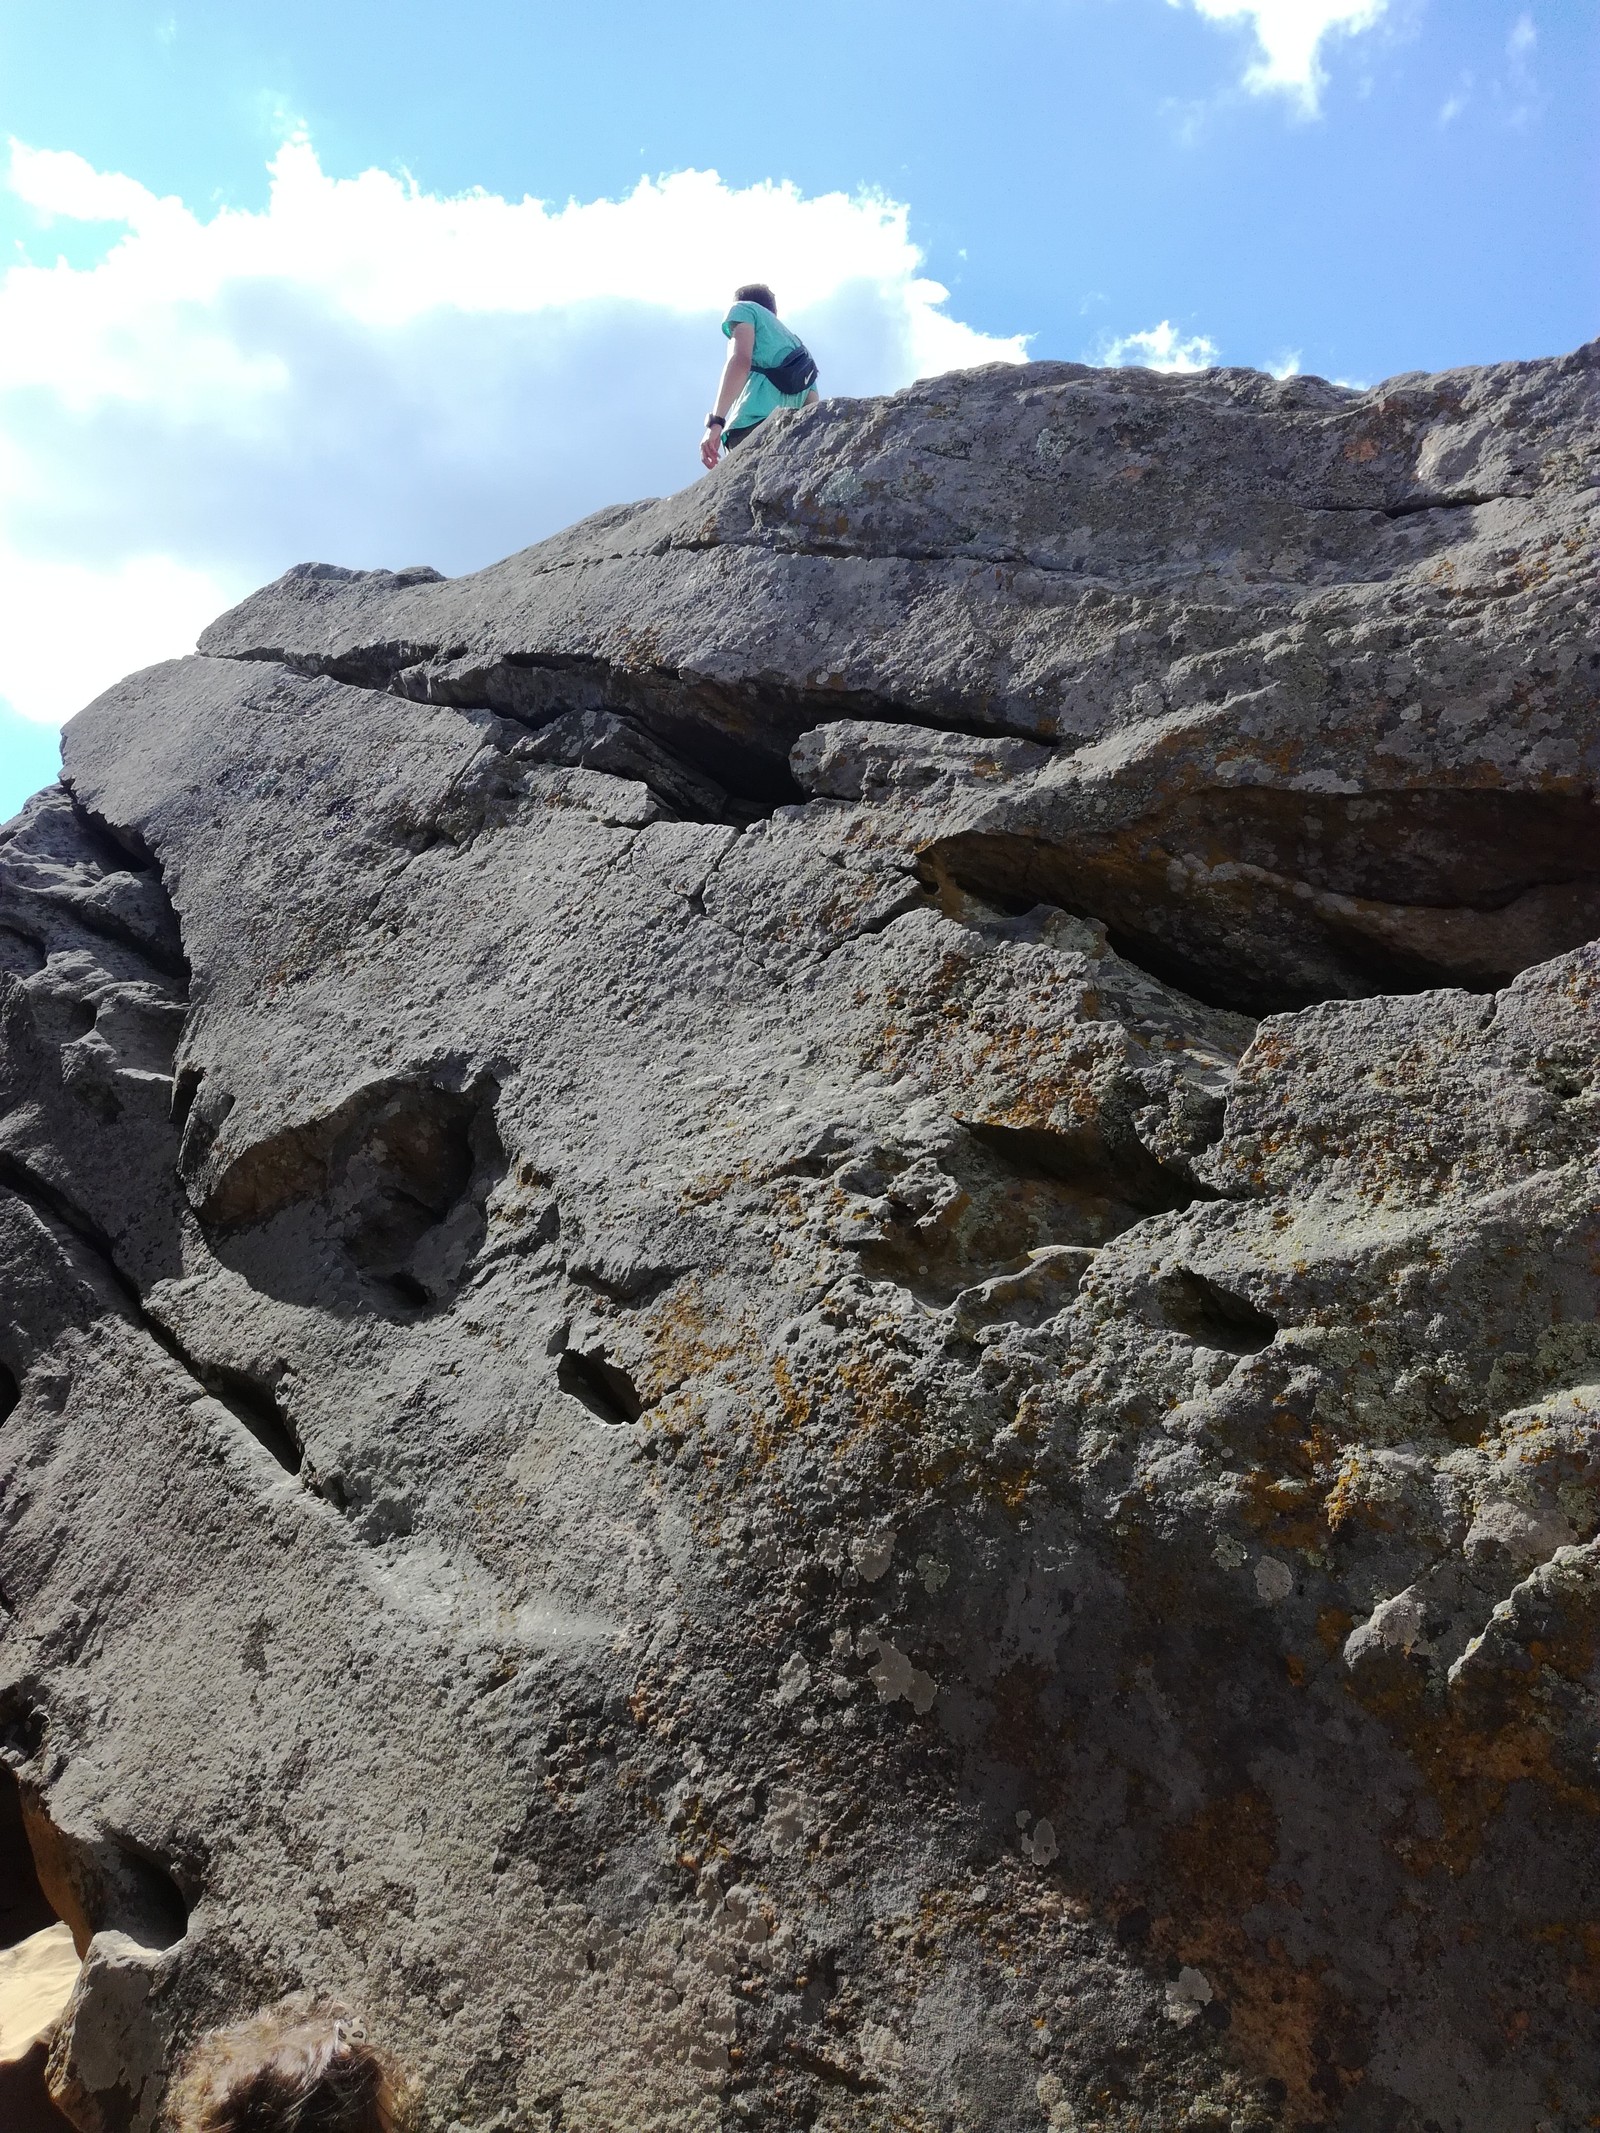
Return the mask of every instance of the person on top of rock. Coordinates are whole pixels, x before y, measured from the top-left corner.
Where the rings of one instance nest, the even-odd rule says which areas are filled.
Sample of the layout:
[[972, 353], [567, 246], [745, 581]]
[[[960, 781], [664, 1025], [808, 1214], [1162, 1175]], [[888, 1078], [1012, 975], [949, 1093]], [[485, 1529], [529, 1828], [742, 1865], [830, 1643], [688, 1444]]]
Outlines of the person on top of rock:
[[194, 2052], [176, 2086], [170, 2120], [175, 2133], [405, 2133], [412, 2122], [414, 2096], [389, 2055], [368, 2040], [363, 2027], [343, 2007], [316, 2004], [309, 1995], [297, 1994], [239, 2025], [211, 2033]]
[[712, 413], [708, 416], [699, 451], [705, 468], [714, 469], [723, 450], [732, 448], [778, 407], [800, 407], [816, 400], [817, 366], [798, 337], [780, 323], [774, 292], [765, 284], [740, 285], [721, 328], [730, 345]]

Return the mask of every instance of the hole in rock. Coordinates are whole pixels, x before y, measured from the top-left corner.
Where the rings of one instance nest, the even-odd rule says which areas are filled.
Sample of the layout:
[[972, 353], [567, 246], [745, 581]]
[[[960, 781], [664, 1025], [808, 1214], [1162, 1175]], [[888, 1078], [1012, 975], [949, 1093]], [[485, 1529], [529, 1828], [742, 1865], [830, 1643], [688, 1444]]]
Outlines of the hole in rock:
[[298, 1476], [303, 1463], [304, 1451], [279, 1402], [274, 1383], [225, 1366], [208, 1365], [195, 1370], [202, 1383], [286, 1472]]
[[1481, 791], [1327, 795], [1261, 787], [1192, 792], [1155, 814], [1109, 831], [1093, 820], [1044, 829], [1024, 821], [945, 839], [923, 849], [923, 873], [1014, 908], [1045, 902], [1104, 923], [1117, 952], [1202, 1002], [1252, 1014], [1293, 1010], [1323, 999], [1456, 986], [1485, 991], [1600, 934], [1600, 808], [1578, 795]]
[[20, 1398], [20, 1388], [17, 1378], [5, 1364], [0, 1363], [0, 1422], [4, 1421], [16, 1407]]
[[94, 1003], [64, 995], [36, 991], [29, 994], [35, 1025], [46, 1041], [62, 1045], [74, 1043], [94, 1029], [97, 1019], [97, 1010]]
[[117, 827], [79, 801], [67, 788], [77, 849], [74, 854], [99, 867], [105, 876], [92, 896], [72, 899], [72, 915], [80, 923], [131, 948], [164, 974], [179, 980], [187, 994], [192, 977], [179, 926], [156, 855], [135, 830]]
[[1163, 1277], [1156, 1287], [1162, 1314], [1169, 1327], [1202, 1345], [1221, 1351], [1242, 1355], [1260, 1352], [1272, 1342], [1279, 1329], [1275, 1321], [1250, 1303], [1186, 1267]]
[[564, 711], [517, 745], [514, 752], [518, 760], [581, 768], [646, 784], [660, 803], [678, 818], [718, 822], [724, 820], [731, 805], [738, 807], [721, 784], [674, 752], [636, 721], [604, 709]]
[[620, 1251], [598, 1251], [590, 1255], [576, 1255], [567, 1262], [566, 1273], [572, 1282], [606, 1297], [610, 1302], [635, 1310], [661, 1297], [687, 1270], [681, 1265], [655, 1263], [643, 1255], [625, 1249]]
[[643, 1413], [643, 1402], [628, 1374], [599, 1355], [568, 1348], [560, 1358], [557, 1374], [559, 1387], [586, 1407], [598, 1420], [611, 1426], [637, 1421]]
[[25, 1688], [19, 1687], [0, 1696], [0, 1762], [8, 1756], [20, 1762], [30, 1761], [40, 1751], [46, 1731], [46, 1719], [42, 1708], [33, 1701]]
[[[804, 798], [788, 767], [788, 747], [817, 717], [790, 710], [762, 692], [730, 688], [665, 672], [620, 674], [600, 660], [531, 654], [512, 654], [395, 677], [399, 692], [491, 711], [534, 732], [536, 759], [582, 762], [585, 766], [645, 779], [670, 807], [682, 804], [689, 815], [711, 814], [703, 791], [707, 779], [726, 799], [718, 814], [755, 813]], [[826, 716], [849, 716], [834, 702]]]
[[[482, 1200], [504, 1169], [505, 1157], [495, 1129], [492, 1098], [482, 1090], [459, 1093], [423, 1087], [400, 1092], [381, 1107], [346, 1166], [344, 1204], [340, 1223], [351, 1260], [370, 1276], [389, 1285], [407, 1308], [424, 1309], [446, 1296], [483, 1231]], [[458, 1208], [466, 1216], [456, 1250], [426, 1248]], [[476, 1206], [469, 1198], [475, 1177], [483, 1182]]]
[[77, 1970], [77, 1951], [40, 1885], [24, 1822], [18, 1783], [10, 1767], [0, 1762], [0, 2036], [6, 2040], [0, 2056], [0, 2125], [8, 2133], [72, 2133], [68, 2121], [55, 2110], [46, 2085], [47, 2031], [65, 2008]]
[[[1018, 1178], [1051, 1179], [1070, 1184], [1089, 1195], [1124, 1204], [1138, 1217], [1181, 1209], [1213, 1195], [1162, 1163], [1134, 1138], [1114, 1143], [1097, 1134], [1069, 1135], [1034, 1127], [1013, 1127], [990, 1122], [966, 1121], [966, 1130]], [[1103, 1239], [1064, 1239], [1053, 1241], [1096, 1242]]]
[[170, 1871], [152, 1854], [125, 1838], [116, 1841], [116, 1860], [111, 1876], [115, 1890], [106, 1924], [122, 1921], [117, 1927], [141, 1945], [155, 1952], [174, 1946], [187, 1936], [190, 1909]]

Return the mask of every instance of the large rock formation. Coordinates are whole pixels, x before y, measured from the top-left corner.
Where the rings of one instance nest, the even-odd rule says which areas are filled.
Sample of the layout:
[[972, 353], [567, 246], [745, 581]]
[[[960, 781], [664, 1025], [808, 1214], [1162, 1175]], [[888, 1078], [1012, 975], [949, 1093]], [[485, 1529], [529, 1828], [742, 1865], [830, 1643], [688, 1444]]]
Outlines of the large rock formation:
[[65, 780], [0, 834], [3, 1589], [0, 1723], [47, 1894], [86, 1956], [52, 2079], [84, 2133], [149, 2133], [173, 2062], [196, 2032], [297, 1988], [351, 2001], [424, 2078], [430, 2126], [493, 2133], [1340, 2127], [1350, 2133], [1576, 2133], [1600, 2106], [1600, 957], [1599, 346], [1568, 358], [1342, 390], [1311, 380], [1004, 368], [775, 420], [716, 475], [671, 500], [610, 512], [473, 578], [302, 567], [213, 626], [198, 656], [131, 677], [68, 729]]

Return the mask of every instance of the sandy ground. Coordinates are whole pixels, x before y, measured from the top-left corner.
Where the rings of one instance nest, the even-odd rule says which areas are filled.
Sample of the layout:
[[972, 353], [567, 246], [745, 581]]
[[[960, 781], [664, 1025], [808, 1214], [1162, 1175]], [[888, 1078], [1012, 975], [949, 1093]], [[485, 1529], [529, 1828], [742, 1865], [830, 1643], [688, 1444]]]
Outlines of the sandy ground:
[[0, 1949], [0, 2065], [21, 2059], [65, 2010], [80, 1966], [69, 1927], [60, 1923], [33, 1934], [12, 1948]]

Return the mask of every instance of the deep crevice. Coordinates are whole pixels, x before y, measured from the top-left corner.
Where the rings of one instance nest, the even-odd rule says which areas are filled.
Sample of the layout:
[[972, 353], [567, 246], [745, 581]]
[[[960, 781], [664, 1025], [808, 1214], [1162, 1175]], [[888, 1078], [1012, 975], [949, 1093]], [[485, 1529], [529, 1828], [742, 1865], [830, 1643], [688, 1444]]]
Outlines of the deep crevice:
[[666, 667], [627, 673], [594, 656], [523, 652], [490, 655], [481, 660], [438, 646], [392, 641], [337, 654], [258, 650], [226, 654], [237, 659], [279, 663], [293, 671], [462, 709], [486, 710], [537, 735], [563, 718], [601, 713], [636, 728], [700, 779], [710, 779], [728, 798], [720, 815], [703, 819], [756, 819], [776, 806], [802, 803], [806, 797], [789, 768], [789, 752], [800, 736], [818, 726], [850, 719], [909, 727], [979, 740], [1025, 740], [1048, 749], [1077, 744], [977, 714], [969, 704], [953, 705], [947, 715], [863, 690], [808, 688], [786, 683], [723, 684]]
[[228, 1366], [203, 1364], [190, 1357], [185, 1364], [216, 1398], [288, 1474], [299, 1476], [304, 1462], [304, 1448], [279, 1400], [275, 1382]]
[[190, 1062], [175, 1074], [170, 1110], [171, 1123], [181, 1136], [186, 1128], [194, 1103], [204, 1077], [204, 1068]]
[[0, 1152], [0, 1182], [47, 1224], [65, 1229], [103, 1268], [120, 1295], [132, 1320], [203, 1390], [223, 1407], [287, 1471], [298, 1474], [303, 1452], [269, 1388], [244, 1373], [204, 1362], [194, 1356], [172, 1331], [149, 1312], [136, 1283], [120, 1267], [110, 1240], [97, 1224], [67, 1196], [8, 1153]]
[[0, 1758], [0, 1948], [10, 1947], [57, 1922], [57, 1917], [40, 1884], [26, 1830], [17, 1778], [7, 1762]]
[[186, 1000], [192, 981], [191, 967], [182, 946], [181, 931], [157, 856], [135, 831], [119, 828], [80, 799], [65, 773], [60, 780], [76, 818], [89, 840], [100, 846], [108, 861], [107, 874], [126, 873], [153, 880], [168, 923], [166, 939], [120, 917], [114, 910], [75, 898], [68, 907], [74, 918], [88, 930], [135, 952], [163, 974], [181, 983]]
[[1501, 493], [1464, 492], [1453, 496], [1409, 498], [1389, 505], [1325, 500], [1308, 507], [1313, 510], [1374, 517], [1379, 516], [1391, 521], [1436, 511], [1472, 508], [1508, 499]]

